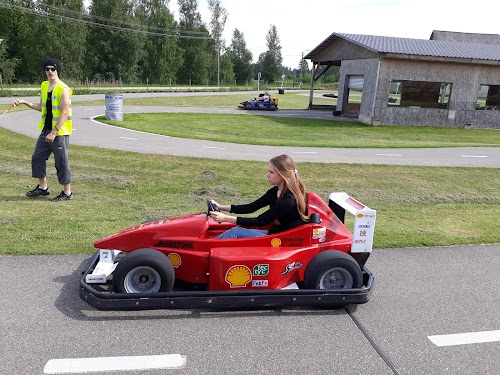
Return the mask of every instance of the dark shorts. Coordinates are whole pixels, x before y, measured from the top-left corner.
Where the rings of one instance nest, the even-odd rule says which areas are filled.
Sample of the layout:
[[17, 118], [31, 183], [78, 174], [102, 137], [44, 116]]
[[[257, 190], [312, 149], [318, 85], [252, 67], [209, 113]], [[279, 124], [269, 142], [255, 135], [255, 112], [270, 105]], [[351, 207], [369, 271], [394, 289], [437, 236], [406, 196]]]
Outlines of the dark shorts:
[[53, 142], [50, 143], [45, 141], [45, 139], [49, 132], [47, 131], [43, 131], [38, 138], [35, 149], [32, 156], [32, 177], [37, 178], [42, 178], [46, 177], [46, 163], [51, 154], [54, 154], [55, 166], [57, 173], [59, 184], [67, 184], [71, 183], [71, 174], [68, 159], [69, 135], [56, 136]]

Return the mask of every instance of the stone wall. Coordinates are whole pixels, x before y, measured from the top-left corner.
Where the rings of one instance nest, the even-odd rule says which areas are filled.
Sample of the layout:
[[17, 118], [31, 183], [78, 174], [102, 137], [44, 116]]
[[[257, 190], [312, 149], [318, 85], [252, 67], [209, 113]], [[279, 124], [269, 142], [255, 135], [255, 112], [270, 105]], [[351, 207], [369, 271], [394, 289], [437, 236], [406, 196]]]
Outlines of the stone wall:
[[[500, 111], [486, 110], [475, 110], [480, 84], [500, 85], [500, 66], [482, 64], [388, 58], [381, 57], [379, 65], [379, 59], [375, 58], [350, 60], [343, 60], [340, 71], [339, 92], [337, 110], [343, 111], [344, 97], [347, 91], [345, 84], [347, 75], [364, 75], [364, 86], [359, 118], [364, 123], [376, 125], [425, 125], [455, 127], [496, 128], [500, 129]], [[452, 83], [452, 88], [447, 109], [431, 108], [411, 108], [388, 106], [390, 83], [394, 80], [408, 80]]]

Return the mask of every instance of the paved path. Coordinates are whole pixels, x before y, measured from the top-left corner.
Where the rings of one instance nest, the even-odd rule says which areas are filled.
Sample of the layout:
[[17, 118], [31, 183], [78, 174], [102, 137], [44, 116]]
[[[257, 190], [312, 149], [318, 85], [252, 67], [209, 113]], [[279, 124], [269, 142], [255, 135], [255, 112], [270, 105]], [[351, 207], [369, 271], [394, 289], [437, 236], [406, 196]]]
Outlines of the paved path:
[[[278, 154], [289, 153], [299, 162], [350, 163], [429, 166], [468, 167], [483, 167], [496, 168], [500, 167], [500, 147], [454, 148], [433, 148], [429, 149], [413, 148], [394, 149], [390, 148], [365, 149], [271, 146], [248, 145], [163, 136], [109, 126], [92, 120], [93, 117], [104, 114], [104, 106], [82, 107], [74, 106], [74, 133], [70, 140], [72, 144], [92, 146], [136, 152], [181, 156], [234, 160], [255, 160], [266, 161]], [[184, 107], [124, 106], [124, 113], [151, 112], [180, 112], [255, 115], [268, 115], [273, 116], [336, 120], [329, 111], [313, 110], [281, 110], [274, 112], [242, 111], [235, 108], [204, 108]], [[38, 136], [38, 131], [35, 125], [39, 118], [39, 113], [35, 111], [8, 112], [0, 121], [0, 126], [34, 138]], [[162, 93], [144, 94], [124, 94], [130, 97], [166, 96], [179, 95], [200, 95], [200, 93]], [[84, 95], [75, 97], [74, 102], [89, 100], [102, 99], [102, 95]], [[11, 103], [13, 99], [1, 98], [4, 103]], [[228, 94], [234, 93], [209, 93], [213, 95]]]
[[[195, 374], [334, 374], [393, 375], [448, 374], [459, 375], [500, 373], [500, 357], [498, 353], [500, 342], [500, 298], [498, 292], [498, 270], [500, 266], [500, 244], [484, 245], [396, 249], [375, 249], [367, 264], [375, 279], [375, 291], [370, 301], [350, 310], [304, 309], [284, 309], [239, 311], [169, 310], [135, 312], [99, 312], [78, 298], [78, 281], [89, 254], [61, 256], [0, 256], [0, 297], [0, 336], [3, 340], [0, 346], [0, 374], [43, 374], [44, 366], [52, 359], [181, 354], [187, 358], [184, 369], [129, 371], [119, 372], [124, 375]], [[430, 339], [437, 335], [455, 342], [450, 346], [438, 346]], [[455, 334], [475, 335], [478, 341], [467, 344], [457, 339]], [[487, 333], [493, 338], [492, 343], [480, 338]]]

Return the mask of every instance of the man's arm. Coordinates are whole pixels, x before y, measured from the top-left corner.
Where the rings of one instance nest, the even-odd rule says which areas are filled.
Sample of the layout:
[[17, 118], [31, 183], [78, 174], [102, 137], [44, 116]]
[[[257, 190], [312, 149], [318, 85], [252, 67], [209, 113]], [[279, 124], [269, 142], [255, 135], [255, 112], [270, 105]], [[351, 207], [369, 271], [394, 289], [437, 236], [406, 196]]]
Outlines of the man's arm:
[[41, 112], [42, 104], [42, 99], [40, 95], [40, 98], [39, 103], [35, 103], [37, 104], [30, 103], [25, 100], [21, 99], [14, 101], [14, 106], [19, 106], [17, 105], [23, 104], [33, 109], [38, 111]]

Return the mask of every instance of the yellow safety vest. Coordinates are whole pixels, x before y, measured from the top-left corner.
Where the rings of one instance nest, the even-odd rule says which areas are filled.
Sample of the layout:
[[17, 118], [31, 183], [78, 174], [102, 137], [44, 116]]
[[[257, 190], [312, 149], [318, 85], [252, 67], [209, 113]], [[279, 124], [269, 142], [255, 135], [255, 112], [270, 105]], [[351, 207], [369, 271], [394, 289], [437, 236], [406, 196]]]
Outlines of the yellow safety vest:
[[[64, 89], [68, 89], [69, 93], [71, 99], [73, 91], [63, 82], [59, 81], [53, 89], [52, 94], [52, 129], [56, 126], [58, 120], [62, 113], [61, 100]], [[41, 130], [43, 129], [47, 112], [46, 104], [49, 84], [49, 81], [45, 81], [41, 83], [42, 106], [41, 110], [42, 118], [37, 127]], [[72, 109], [70, 103], [70, 107], [68, 113], [68, 118], [58, 132], [57, 135], [67, 135], [72, 134]]]

